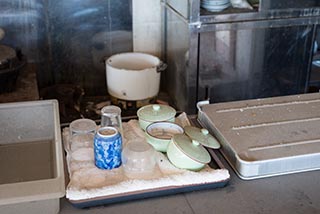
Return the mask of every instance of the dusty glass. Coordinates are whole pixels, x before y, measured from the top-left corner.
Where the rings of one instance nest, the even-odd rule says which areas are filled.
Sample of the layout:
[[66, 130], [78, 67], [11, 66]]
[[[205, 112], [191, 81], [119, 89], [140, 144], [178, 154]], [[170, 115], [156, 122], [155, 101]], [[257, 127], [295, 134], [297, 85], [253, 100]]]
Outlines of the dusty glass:
[[123, 134], [122, 123], [121, 114], [121, 110], [118, 106], [110, 105], [108, 106], [106, 106], [101, 109], [101, 127], [103, 127], [110, 126], [115, 128], [119, 131], [121, 135]]

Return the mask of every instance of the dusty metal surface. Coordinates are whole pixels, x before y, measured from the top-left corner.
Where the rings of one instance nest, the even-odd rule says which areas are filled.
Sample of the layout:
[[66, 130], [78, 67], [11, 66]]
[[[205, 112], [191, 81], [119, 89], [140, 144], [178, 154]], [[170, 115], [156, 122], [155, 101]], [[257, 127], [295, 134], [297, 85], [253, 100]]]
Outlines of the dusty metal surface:
[[225, 156], [234, 167], [240, 176], [247, 179], [303, 171], [312, 170], [320, 168], [320, 149], [319, 145], [320, 141], [320, 134], [319, 130], [320, 120], [320, 93], [309, 94], [262, 99], [206, 105], [203, 106], [199, 116], [201, 121], [218, 137], [223, 146], [222, 150]]

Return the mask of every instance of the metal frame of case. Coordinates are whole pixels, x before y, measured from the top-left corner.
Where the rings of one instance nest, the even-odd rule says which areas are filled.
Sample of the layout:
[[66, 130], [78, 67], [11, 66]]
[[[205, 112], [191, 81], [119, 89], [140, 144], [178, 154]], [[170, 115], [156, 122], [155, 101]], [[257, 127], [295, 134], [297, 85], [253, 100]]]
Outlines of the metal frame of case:
[[[313, 44], [316, 34], [316, 27], [320, 20], [320, 7], [304, 8], [302, 7], [294, 9], [267, 9], [268, 5], [267, 1], [261, 0], [259, 10], [228, 9], [227, 11], [218, 13], [211, 13], [201, 9], [199, 0], [187, 0], [183, 1], [173, 0], [162, 0], [163, 12], [164, 43], [163, 48], [164, 58], [168, 64], [168, 70], [164, 79], [168, 93], [172, 99], [174, 105], [179, 109], [191, 113], [196, 112], [196, 102], [205, 99], [210, 98], [210, 93], [208, 87], [199, 80], [201, 69], [201, 51], [206, 51], [201, 49], [200, 36], [204, 33], [209, 33], [225, 31], [251, 30], [287, 27], [296, 27], [302, 30], [308, 31], [308, 37], [304, 47], [307, 47], [305, 52], [310, 54], [302, 60], [306, 62], [308, 72], [311, 68]], [[297, 81], [297, 87], [287, 94], [306, 93], [309, 79], [309, 73], [298, 74]], [[288, 95], [279, 93], [272, 96]], [[260, 98], [253, 96], [244, 98]]]

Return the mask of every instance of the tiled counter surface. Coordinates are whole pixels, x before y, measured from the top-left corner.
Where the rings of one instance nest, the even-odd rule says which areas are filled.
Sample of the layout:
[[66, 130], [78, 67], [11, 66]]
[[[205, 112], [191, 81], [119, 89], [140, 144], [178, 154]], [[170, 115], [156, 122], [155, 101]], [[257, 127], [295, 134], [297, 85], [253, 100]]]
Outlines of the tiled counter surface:
[[161, 213], [206, 214], [213, 213], [220, 214], [264, 214], [268, 213], [273, 214], [293, 214], [297, 213], [310, 214], [320, 214], [320, 170], [302, 173], [267, 178], [248, 181], [241, 180], [237, 176], [221, 156], [223, 164], [229, 169], [231, 175], [231, 179], [228, 185], [224, 188], [207, 190], [169, 196], [134, 201], [84, 209], [78, 209], [73, 207], [65, 198], [61, 199], [61, 214], [79, 214], [83, 213], [98, 214], [114, 213], [157, 214]]

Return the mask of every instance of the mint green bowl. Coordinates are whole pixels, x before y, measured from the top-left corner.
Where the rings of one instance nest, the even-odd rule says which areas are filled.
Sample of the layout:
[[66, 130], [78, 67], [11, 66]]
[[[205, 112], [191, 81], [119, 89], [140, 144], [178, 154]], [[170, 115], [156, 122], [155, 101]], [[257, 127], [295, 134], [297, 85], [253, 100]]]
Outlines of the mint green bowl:
[[163, 152], [167, 152], [167, 148], [169, 144], [172, 137], [176, 134], [182, 134], [184, 131], [182, 127], [172, 122], [155, 122], [157, 123], [152, 123], [146, 127], [146, 136], [147, 142], [153, 146], [157, 151]]
[[169, 144], [167, 150], [167, 156], [171, 163], [178, 168], [190, 170], [194, 171], [198, 171], [202, 169], [205, 165], [211, 161], [211, 159], [210, 155], [206, 149], [198, 142], [194, 140], [192, 140], [187, 136], [183, 134], [177, 134], [175, 135], [174, 135]]
[[143, 106], [137, 111], [137, 115], [139, 119], [139, 123], [140, 127], [144, 130], [146, 130], [146, 127], [152, 123], [164, 121], [169, 121], [174, 123], [175, 119], [176, 110], [170, 106], [158, 104], [153, 104], [151, 105]]

